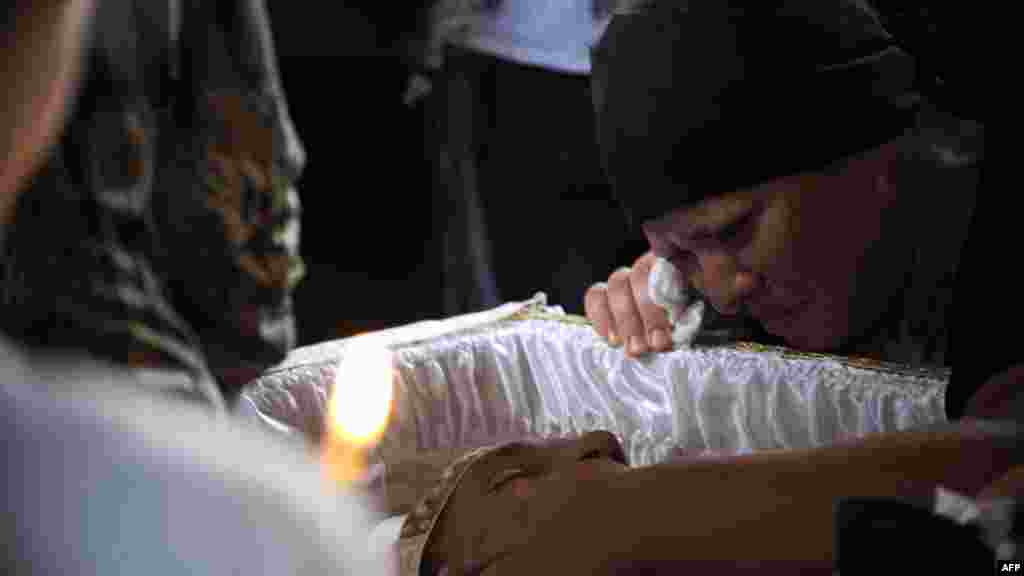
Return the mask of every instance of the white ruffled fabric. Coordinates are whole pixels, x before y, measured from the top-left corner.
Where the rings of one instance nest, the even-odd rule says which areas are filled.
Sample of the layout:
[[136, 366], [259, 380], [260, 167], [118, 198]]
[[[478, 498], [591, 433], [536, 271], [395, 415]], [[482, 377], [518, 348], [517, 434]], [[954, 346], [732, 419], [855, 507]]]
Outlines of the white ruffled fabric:
[[[758, 352], [728, 347], [680, 349], [638, 360], [626, 357], [621, 350], [609, 347], [589, 326], [553, 319], [502, 320], [423, 340], [393, 345], [398, 375], [392, 416], [375, 456], [385, 463], [413, 452], [475, 446], [512, 437], [545, 438], [602, 429], [617, 433], [633, 465], [653, 464], [677, 455], [708, 451], [731, 453], [770, 449], [822, 446], [847, 437], [916, 427], [944, 420], [945, 375], [920, 372], [901, 373], [856, 367], [835, 359], [796, 357], [777, 351]], [[296, 358], [260, 379], [243, 395], [243, 408], [282, 432], [316, 436], [322, 428], [327, 392], [332, 384], [335, 364], [344, 359], [347, 341], [337, 341], [297, 351]]]

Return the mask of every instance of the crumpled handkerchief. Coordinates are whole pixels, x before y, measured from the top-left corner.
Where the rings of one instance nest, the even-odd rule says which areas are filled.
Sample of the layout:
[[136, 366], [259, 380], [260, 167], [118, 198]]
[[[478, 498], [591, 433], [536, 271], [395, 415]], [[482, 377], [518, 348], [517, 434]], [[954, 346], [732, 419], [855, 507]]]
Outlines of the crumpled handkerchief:
[[672, 342], [675, 347], [688, 347], [693, 341], [701, 327], [704, 314], [704, 302], [692, 298], [684, 277], [668, 260], [657, 258], [650, 272], [648, 287], [649, 296], [653, 302], [666, 310], [672, 325]]

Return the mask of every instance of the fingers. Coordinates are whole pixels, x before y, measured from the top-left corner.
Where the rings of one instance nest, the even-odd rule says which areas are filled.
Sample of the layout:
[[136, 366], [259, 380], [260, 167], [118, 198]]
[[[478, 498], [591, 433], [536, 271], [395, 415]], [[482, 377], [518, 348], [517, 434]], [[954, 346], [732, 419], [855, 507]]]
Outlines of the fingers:
[[610, 345], [617, 347], [622, 344], [615, 328], [614, 320], [608, 300], [608, 285], [604, 283], [599, 283], [590, 287], [585, 295], [585, 311], [586, 315], [600, 336], [608, 341]]
[[648, 346], [655, 351], [665, 351], [671, 348], [671, 325], [666, 311], [651, 300], [649, 287], [650, 281], [650, 273], [655, 261], [654, 254], [648, 253], [641, 257], [633, 266], [630, 278], [635, 303], [643, 325], [644, 333]]
[[632, 270], [628, 268], [620, 268], [611, 275], [608, 282], [608, 303], [614, 319], [614, 330], [622, 339], [627, 355], [636, 356], [646, 354], [649, 350], [644, 324], [636, 302], [635, 290], [632, 284]]
[[596, 284], [587, 291], [584, 302], [586, 314], [597, 332], [613, 346], [625, 345], [626, 355], [639, 356], [652, 351], [664, 351], [671, 348], [671, 325], [665, 311], [651, 300], [648, 289], [650, 272], [656, 257], [650, 252], [635, 261], [633, 268], [624, 267], [617, 270], [611, 275], [607, 283]]

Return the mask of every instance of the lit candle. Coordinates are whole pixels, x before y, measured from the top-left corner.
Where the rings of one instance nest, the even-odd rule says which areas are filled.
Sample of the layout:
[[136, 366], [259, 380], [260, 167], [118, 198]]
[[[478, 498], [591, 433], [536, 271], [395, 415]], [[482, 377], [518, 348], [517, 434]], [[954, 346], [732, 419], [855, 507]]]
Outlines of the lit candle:
[[367, 471], [367, 458], [369, 450], [380, 438], [384, 431], [391, 410], [394, 372], [391, 352], [383, 346], [353, 342], [352, 346], [347, 350], [336, 372], [329, 402], [322, 456], [325, 471], [330, 479], [339, 484], [348, 486], [364, 478]]

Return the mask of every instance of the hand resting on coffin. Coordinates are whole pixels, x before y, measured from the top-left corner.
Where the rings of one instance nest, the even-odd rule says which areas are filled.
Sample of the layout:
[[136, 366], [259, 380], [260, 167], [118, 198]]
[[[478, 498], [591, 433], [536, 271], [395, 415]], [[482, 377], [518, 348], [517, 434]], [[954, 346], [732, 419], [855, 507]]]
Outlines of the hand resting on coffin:
[[625, 344], [625, 354], [635, 357], [651, 352], [664, 352], [676, 347], [687, 347], [699, 341], [706, 344], [731, 340], [741, 337], [750, 337], [752, 327], [747, 318], [739, 315], [723, 316], [697, 297], [690, 286], [690, 279], [672, 262], [649, 253], [638, 259], [632, 268], [622, 268], [613, 273], [607, 283], [593, 284], [585, 296], [586, 313], [599, 335], [615, 347]]
[[621, 268], [612, 274], [607, 282], [593, 285], [586, 292], [584, 304], [587, 318], [593, 323], [595, 330], [613, 346], [625, 345], [624, 351], [631, 356], [638, 356], [652, 352], [668, 351], [672, 346], [672, 324], [665, 309], [652, 300], [649, 288], [649, 279], [657, 257], [650, 251], [636, 260], [633, 266]]
[[684, 570], [700, 573], [772, 573], [831, 574], [833, 563], [833, 509], [842, 498], [903, 498], [930, 495], [938, 485], [973, 496], [1024, 460], [1015, 428], [995, 429], [969, 420], [927, 430], [867, 437], [829, 447], [693, 460], [629, 469], [617, 461], [614, 438], [604, 435], [606, 448], [585, 459], [578, 446], [555, 447], [522, 445], [476, 464], [454, 493], [442, 515], [427, 555], [433, 573], [486, 575], [655, 573]]

